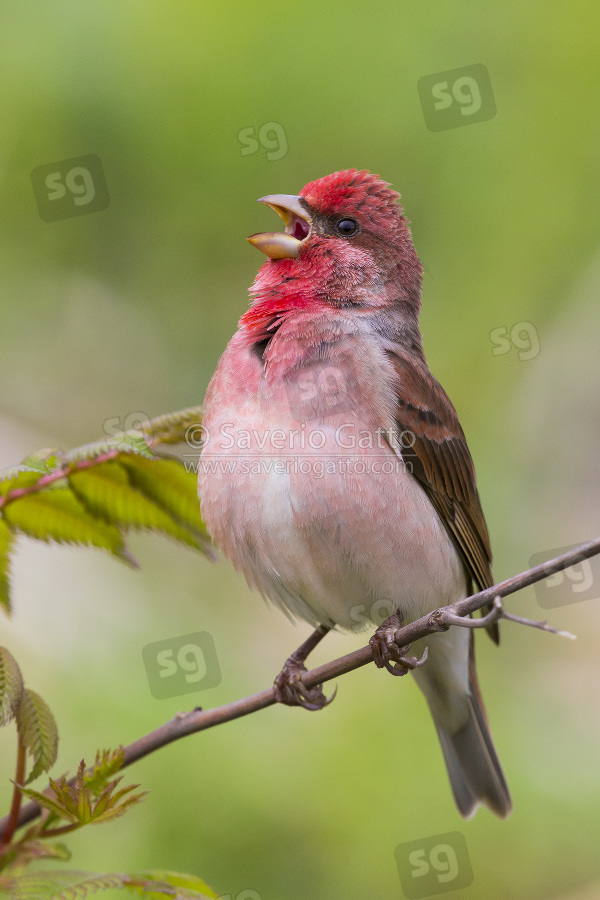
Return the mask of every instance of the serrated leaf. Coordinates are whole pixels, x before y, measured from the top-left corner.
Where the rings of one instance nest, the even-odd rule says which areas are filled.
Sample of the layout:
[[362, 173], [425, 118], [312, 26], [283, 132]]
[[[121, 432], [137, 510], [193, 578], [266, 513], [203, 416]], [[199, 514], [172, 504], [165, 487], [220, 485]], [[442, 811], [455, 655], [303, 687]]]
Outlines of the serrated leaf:
[[[91, 513], [102, 518], [105, 522], [125, 528], [160, 530], [191, 546], [198, 547], [198, 543], [194, 536], [182, 527], [166, 512], [150, 499], [132, 485], [128, 469], [118, 461], [108, 461], [93, 468], [75, 472], [69, 478], [69, 482], [76, 496]], [[148, 460], [143, 457], [134, 458], [151, 466], [158, 465], [158, 460]]]
[[8, 846], [0, 859], [0, 869], [13, 875], [19, 875], [31, 861], [43, 859], [55, 859], [66, 861], [71, 858], [71, 853], [64, 844], [45, 841], [23, 839]]
[[[66, 815], [63, 816], [73, 822], [78, 822], [78, 801], [76, 784], [69, 784], [64, 776], [55, 781], [51, 777], [49, 780], [50, 787], [54, 793], [55, 802], [61, 807]], [[78, 773], [82, 768], [85, 769], [85, 762], [83, 759], [78, 768]]]
[[12, 879], [6, 879], [3, 891], [10, 894], [11, 900], [84, 900], [88, 895], [114, 888], [119, 889], [124, 887], [123, 876], [110, 874], [104, 875], [86, 872], [70, 871], [59, 871], [43, 872]]
[[48, 771], [56, 760], [58, 745], [58, 729], [53, 716], [46, 702], [35, 692], [25, 687], [16, 714], [17, 729], [22, 743], [33, 760], [33, 766], [30, 774], [25, 783], [28, 784], [44, 772]]
[[43, 475], [52, 473], [61, 468], [64, 462], [64, 454], [59, 450], [55, 448], [43, 448], [30, 455], [23, 460], [23, 465], [38, 472]]
[[[165, 870], [153, 870], [130, 875], [130, 886], [135, 887], [134, 882], [138, 880], [145, 882], [144, 894], [148, 895], [149, 890], [155, 891], [154, 884], [158, 887], [162, 885], [171, 889], [167, 894], [164, 890], [154, 896], [175, 896], [179, 898], [189, 898], [193, 900], [197, 898], [209, 898], [213, 900], [219, 896], [204, 880], [192, 875], [172, 872]], [[172, 888], [176, 888], [176, 895], [172, 894]]]
[[7, 724], [15, 715], [22, 700], [24, 688], [20, 668], [11, 653], [5, 647], [0, 647], [0, 727]]
[[111, 889], [122, 889], [133, 891], [142, 896], [160, 899], [167, 897], [176, 900], [215, 900], [218, 895], [202, 880], [191, 876], [168, 872], [147, 872], [128, 875], [120, 874], [99, 874], [87, 872], [67, 871], [41, 872], [19, 878], [0, 880], [0, 891], [11, 894], [11, 900], [84, 900], [88, 895]]
[[86, 824], [92, 820], [92, 809], [90, 793], [85, 782], [84, 773], [86, 768], [84, 760], [81, 760], [76, 776], [75, 785], [71, 789], [71, 793], [75, 795], [77, 807], [77, 815], [78, 821], [82, 824]]
[[[29, 788], [21, 788], [25, 794], [38, 802], [43, 808], [77, 826], [102, 823], [122, 815], [132, 806], [138, 803], [146, 796], [147, 792], [130, 793], [140, 787], [136, 783], [116, 791], [117, 787], [122, 780], [121, 776], [107, 784], [97, 798], [86, 781], [86, 762], [82, 759], [72, 784], [63, 777], [57, 781], [49, 778], [50, 792], [39, 793]], [[45, 833], [52, 835], [52, 827]]]
[[42, 476], [39, 470], [24, 464], [0, 471], [0, 496], [4, 496], [16, 489], [21, 488], [29, 487], [39, 481]]
[[123, 789], [112, 796], [101, 795], [97, 803], [92, 812], [92, 824], [104, 823], [122, 815], [130, 808], [143, 800], [148, 792], [144, 791], [137, 794], [133, 794], [123, 801], [122, 797], [139, 787], [139, 785], [132, 785]]
[[64, 486], [59, 489], [45, 490], [21, 498], [8, 504], [3, 511], [7, 524], [32, 538], [63, 543], [91, 545], [108, 550], [118, 556], [124, 558], [123, 540], [118, 528], [94, 517], [89, 513], [68, 487]]
[[173, 444], [185, 442], [189, 427], [201, 425], [203, 414], [202, 407], [197, 406], [170, 413], [154, 418], [143, 428], [148, 437], [148, 441], [151, 445], [162, 444]]
[[197, 490], [197, 479], [193, 474], [187, 473], [181, 463], [174, 459], [162, 458], [149, 461], [140, 457], [122, 459], [122, 465], [127, 468], [132, 485], [169, 514], [185, 528], [193, 532], [204, 546], [205, 552], [209, 552], [210, 540], [202, 520]]
[[5, 520], [0, 515], [0, 606], [4, 607], [7, 613], [10, 613], [10, 561], [13, 542], [13, 535]]
[[60, 803], [55, 798], [33, 789], [20, 786], [21, 793], [30, 798], [40, 805], [43, 809], [47, 810], [56, 816], [65, 819], [71, 823], [77, 822], [77, 818]]
[[119, 771], [123, 763], [123, 755], [124, 751], [122, 746], [113, 751], [109, 750], [97, 751], [95, 761], [89, 774], [85, 773], [85, 782], [92, 794], [99, 795], [103, 792], [106, 786], [108, 779]]
[[117, 453], [140, 455], [150, 459], [154, 458], [142, 431], [132, 430], [120, 434], [118, 440], [109, 436], [99, 441], [78, 447], [65, 454], [65, 460], [70, 464], [86, 460], [93, 460], [100, 456]]

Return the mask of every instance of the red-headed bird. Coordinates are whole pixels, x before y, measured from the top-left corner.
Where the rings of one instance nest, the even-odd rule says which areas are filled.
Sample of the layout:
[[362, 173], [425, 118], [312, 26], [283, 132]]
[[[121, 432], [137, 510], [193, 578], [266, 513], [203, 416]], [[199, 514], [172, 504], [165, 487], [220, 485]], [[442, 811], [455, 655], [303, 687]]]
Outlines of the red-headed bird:
[[[375, 174], [348, 169], [307, 184], [298, 195], [271, 195], [261, 199], [285, 221], [285, 231], [252, 235], [248, 240], [268, 256], [251, 289], [253, 300], [219, 362], [205, 397], [206, 443], [199, 462], [199, 493], [205, 522], [213, 540], [255, 588], [293, 617], [304, 619], [319, 629], [289, 660], [274, 684], [279, 701], [318, 709], [326, 702], [320, 688], [306, 689], [299, 679], [308, 650], [332, 627], [354, 630], [371, 622], [380, 627], [371, 641], [378, 666], [390, 659], [390, 637], [396, 627], [469, 595], [474, 583], [481, 589], [492, 584], [490, 542], [476, 486], [474, 467], [456, 411], [427, 366], [419, 326], [422, 269], [398, 195]], [[429, 658], [411, 670], [433, 716], [459, 812], [468, 818], [481, 802], [502, 818], [511, 811], [510, 795], [491, 737], [475, 671], [472, 630], [456, 626], [417, 642]]]

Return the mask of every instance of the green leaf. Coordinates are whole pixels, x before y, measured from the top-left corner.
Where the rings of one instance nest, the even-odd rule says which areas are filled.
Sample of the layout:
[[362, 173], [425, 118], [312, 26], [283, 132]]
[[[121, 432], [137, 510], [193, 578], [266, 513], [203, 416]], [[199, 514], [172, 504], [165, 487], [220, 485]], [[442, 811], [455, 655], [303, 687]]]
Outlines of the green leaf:
[[85, 782], [92, 794], [97, 796], [101, 794], [106, 786], [107, 780], [118, 771], [119, 771], [123, 763], [123, 747], [121, 746], [113, 751], [107, 750], [97, 751], [94, 764], [90, 767], [91, 771], [85, 774]]
[[212, 546], [201, 517], [195, 476], [185, 471], [179, 460], [154, 457], [149, 444], [178, 443], [186, 439], [190, 428], [199, 429], [203, 412], [200, 407], [192, 407], [144, 422], [139, 430], [130, 430], [75, 449], [66, 454], [54, 449], [44, 448], [29, 456], [22, 465], [0, 472], [0, 604], [10, 611], [9, 559], [15, 530], [35, 539], [98, 547], [107, 550], [133, 566], [137, 565], [125, 549], [121, 530], [130, 528], [158, 530], [212, 557]]
[[123, 788], [115, 793], [115, 789], [122, 780], [122, 776], [107, 784], [104, 790], [99, 796], [91, 811], [91, 817], [90, 821], [94, 824], [108, 821], [123, 814], [132, 806], [140, 802], [147, 794], [147, 792], [141, 792], [127, 797], [131, 792], [140, 786], [136, 784], [127, 786]]
[[52, 473], [62, 468], [64, 461], [64, 454], [59, 450], [55, 448], [43, 448], [30, 455], [23, 460], [24, 465], [38, 472], [43, 475]]
[[[165, 896], [184, 898], [209, 898], [213, 900], [219, 896], [214, 891], [204, 880], [192, 875], [177, 873], [165, 870], [153, 870], [130, 875], [128, 887], [135, 887], [134, 882], [139, 880], [144, 883], [144, 889], [140, 892], [148, 896], [148, 892], [152, 890], [152, 896], [160, 897]], [[175, 895], [172, 888], [177, 888]]]
[[131, 430], [120, 434], [118, 441], [109, 436], [99, 441], [78, 447], [65, 454], [66, 463], [71, 464], [85, 460], [93, 460], [106, 454], [113, 458], [117, 454], [125, 454], [140, 455], [152, 459], [153, 455], [141, 431]]
[[162, 458], [151, 461], [138, 457], [129, 457], [122, 460], [123, 466], [127, 468], [133, 486], [167, 512], [185, 528], [193, 532], [204, 546], [205, 552], [210, 552], [210, 539], [206, 531], [201, 515], [197, 489], [197, 479], [193, 474], [187, 473], [181, 463], [174, 459]]
[[21, 740], [33, 760], [33, 766], [30, 774], [25, 783], [28, 784], [44, 772], [48, 771], [56, 760], [58, 745], [58, 730], [53, 715], [44, 700], [35, 692], [25, 687], [16, 714], [17, 728]]
[[[105, 522], [124, 528], [150, 529], [163, 531], [178, 540], [198, 548], [199, 544], [195, 537], [182, 527], [166, 512], [132, 485], [128, 468], [115, 461], [108, 461], [93, 468], [75, 472], [69, 478], [69, 482], [76, 496], [91, 513], [102, 518]], [[153, 467], [159, 464], [159, 460], [148, 460], [143, 457], [130, 457]]]
[[0, 496], [5, 496], [10, 492], [16, 489], [29, 487], [39, 481], [42, 476], [38, 468], [22, 464], [11, 468], [0, 471]]
[[[78, 808], [77, 797], [74, 785], [70, 785], [64, 776], [57, 780], [49, 778], [49, 785], [54, 794], [55, 801], [62, 809], [65, 814], [63, 817], [73, 822], [78, 822]], [[78, 768], [85, 767], [83, 759]]]
[[10, 613], [10, 581], [9, 577], [10, 567], [10, 557], [13, 541], [13, 536], [7, 524], [1, 516], [0, 519], [0, 606], [4, 607], [7, 613]]
[[[73, 824], [77, 822], [76, 816], [71, 812], [62, 804], [62, 795], [58, 801], [56, 798], [56, 790], [54, 797], [33, 789], [20, 786], [21, 793], [30, 798], [40, 805], [43, 809], [47, 810], [55, 816], [65, 819]], [[50, 778], [50, 785], [56, 784]]]
[[124, 889], [133, 891], [142, 896], [161, 900], [166, 897], [172, 900], [215, 900], [218, 896], [204, 881], [193, 876], [161, 871], [157, 872], [152, 871], [130, 875], [118, 874], [99, 874], [87, 872], [67, 871], [41, 872], [19, 878], [7, 879], [0, 879], [0, 892], [10, 894], [12, 900], [84, 900], [88, 895], [111, 889]]
[[123, 876], [117, 875], [97, 875], [93, 873], [73, 871], [58, 871], [49, 872], [39, 872], [35, 874], [12, 879], [5, 879], [0, 882], [0, 890], [10, 895], [11, 900], [83, 900], [87, 895], [115, 888], [124, 888]]
[[0, 647], [0, 727], [7, 724], [15, 715], [21, 702], [24, 690], [22, 677], [20, 669], [15, 659], [6, 648]]
[[[51, 843], [47, 841], [42, 842], [38, 840], [25, 838], [8, 846], [0, 859], [0, 870], [18, 876], [31, 861], [43, 859], [56, 859], [64, 861], [71, 859], [71, 853], [63, 843]], [[1, 892], [1, 878], [0, 880], [0, 894]]]
[[[40, 793], [28, 788], [22, 788], [23, 793], [29, 796], [54, 815], [58, 816], [79, 827], [88, 824], [97, 824], [108, 821], [123, 814], [132, 806], [138, 803], [145, 797], [147, 792], [130, 794], [140, 786], [134, 783], [116, 792], [117, 787], [122, 780], [121, 776], [107, 784], [96, 798], [97, 787], [94, 791], [87, 782], [85, 761], [81, 760], [74, 780], [70, 784], [64, 777], [56, 781], [50, 778], [49, 783], [52, 793]], [[44, 833], [53, 835], [52, 826]], [[90, 777], [91, 782], [96, 778], [93, 772]]]
[[185, 442], [190, 429], [195, 429], [201, 425], [203, 414], [203, 407], [196, 406], [160, 416], [153, 419], [144, 427], [144, 431], [148, 436], [148, 442], [153, 446], [157, 444], [173, 444]]
[[124, 549], [122, 536], [117, 528], [93, 517], [89, 513], [68, 487], [64, 486], [50, 490], [44, 490], [38, 493], [23, 497], [7, 505], [4, 510], [4, 517], [10, 526], [31, 537], [47, 541], [90, 545], [106, 549], [121, 558], [127, 559]]
[[84, 774], [86, 766], [84, 760], [81, 760], [76, 776], [75, 784], [69, 791], [76, 801], [77, 819], [79, 823], [86, 824], [92, 820], [92, 806], [90, 793], [85, 782]]

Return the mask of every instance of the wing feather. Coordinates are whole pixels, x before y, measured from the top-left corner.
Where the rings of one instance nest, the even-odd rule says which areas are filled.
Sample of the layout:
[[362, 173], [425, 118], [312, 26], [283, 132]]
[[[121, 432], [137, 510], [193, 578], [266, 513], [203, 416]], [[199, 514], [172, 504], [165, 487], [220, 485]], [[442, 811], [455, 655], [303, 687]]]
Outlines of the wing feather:
[[[412, 434], [413, 444], [409, 451], [401, 453], [428, 495], [462, 560], [469, 578], [482, 590], [493, 584], [491, 565], [492, 557], [489, 536], [476, 485], [474, 465], [456, 411], [443, 389], [430, 372], [425, 362], [414, 355], [400, 349], [388, 352], [395, 369], [397, 401], [396, 421], [399, 432]], [[500, 637], [496, 623], [487, 630], [497, 643]]]

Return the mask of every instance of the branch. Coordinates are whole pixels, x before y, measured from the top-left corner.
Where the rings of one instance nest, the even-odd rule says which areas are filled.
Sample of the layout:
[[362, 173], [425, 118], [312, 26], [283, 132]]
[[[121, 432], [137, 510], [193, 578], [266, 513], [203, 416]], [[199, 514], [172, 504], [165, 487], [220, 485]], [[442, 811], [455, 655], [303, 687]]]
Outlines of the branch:
[[[600, 553], [600, 538], [598, 538], [469, 597], [430, 613], [397, 630], [394, 637], [399, 647], [404, 647], [427, 635], [446, 630], [452, 625], [467, 627], [483, 627], [496, 619], [501, 618], [570, 637], [574, 636], [541, 623], [515, 616], [504, 611], [499, 599], [507, 596]], [[182, 713], [126, 747], [124, 751], [122, 769], [176, 740], [274, 705], [276, 701], [273, 687], [253, 695], [210, 710], [195, 709], [187, 713]], [[372, 648], [368, 645], [358, 650], [306, 672], [301, 679], [307, 688], [314, 687], [355, 670], [373, 661]], [[21, 808], [18, 823], [20, 827], [34, 819], [42, 812], [39, 805], [32, 802]], [[464, 618], [487, 605], [493, 605], [494, 609], [485, 617], [474, 622]], [[0, 820], [0, 836], [4, 833], [8, 823], [8, 817]]]
[[563, 631], [549, 625], [545, 622], [531, 620], [506, 612], [498, 594], [494, 599], [492, 610], [486, 616], [476, 619], [454, 615], [450, 611], [450, 606], [437, 611], [439, 620], [443, 625], [456, 625], [473, 629], [480, 628], [485, 628], [501, 619], [504, 619], [559, 635], [573, 640], [577, 637], [569, 632]]

